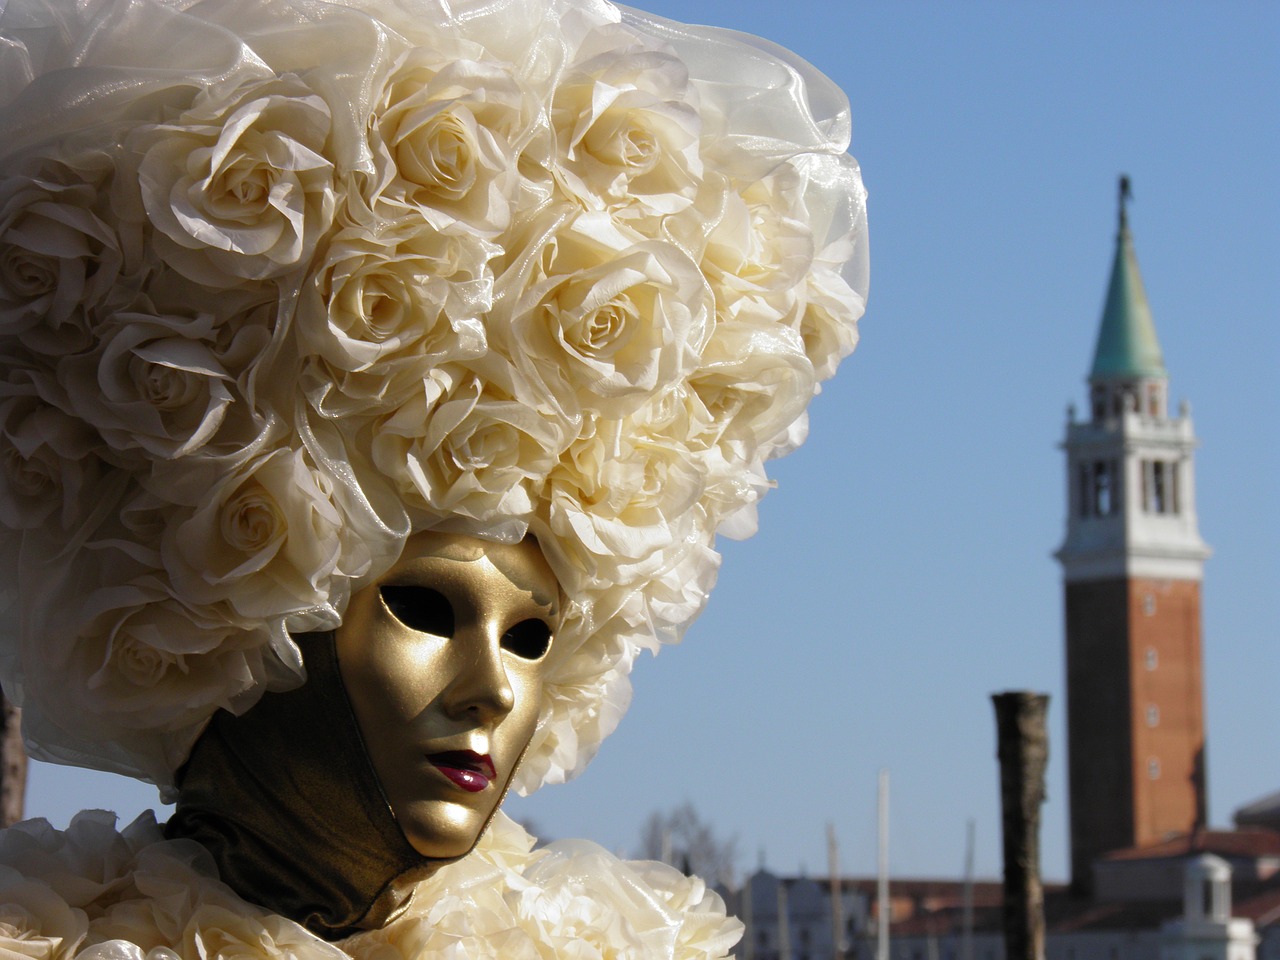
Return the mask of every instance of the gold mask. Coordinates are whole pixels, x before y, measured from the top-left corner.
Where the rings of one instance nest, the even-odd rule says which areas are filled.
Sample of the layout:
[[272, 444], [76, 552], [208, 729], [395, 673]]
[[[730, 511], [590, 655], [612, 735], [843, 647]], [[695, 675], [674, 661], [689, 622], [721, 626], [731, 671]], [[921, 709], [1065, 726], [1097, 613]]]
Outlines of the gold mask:
[[534, 540], [504, 545], [452, 534], [420, 533], [410, 538], [398, 563], [377, 581], [353, 595], [335, 639], [339, 669], [374, 771], [406, 839], [422, 856], [444, 859], [466, 855], [496, 810], [535, 729], [540, 708], [544, 668], [560, 610], [558, 583]]

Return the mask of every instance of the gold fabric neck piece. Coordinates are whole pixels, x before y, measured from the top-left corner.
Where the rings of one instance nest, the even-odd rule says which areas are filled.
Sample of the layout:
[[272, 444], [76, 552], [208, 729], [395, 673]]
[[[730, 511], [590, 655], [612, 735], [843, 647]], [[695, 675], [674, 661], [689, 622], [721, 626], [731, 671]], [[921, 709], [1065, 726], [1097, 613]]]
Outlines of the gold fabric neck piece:
[[166, 836], [196, 839], [214, 856], [222, 880], [244, 898], [297, 921], [324, 939], [336, 940], [361, 930], [381, 927], [405, 905], [413, 886], [448, 861], [423, 858], [409, 843], [392, 815], [371, 764], [340, 677], [332, 633], [297, 636], [309, 678], [298, 690], [268, 694], [241, 718], [219, 712], [198, 742], [181, 775], [176, 812], [166, 826]]

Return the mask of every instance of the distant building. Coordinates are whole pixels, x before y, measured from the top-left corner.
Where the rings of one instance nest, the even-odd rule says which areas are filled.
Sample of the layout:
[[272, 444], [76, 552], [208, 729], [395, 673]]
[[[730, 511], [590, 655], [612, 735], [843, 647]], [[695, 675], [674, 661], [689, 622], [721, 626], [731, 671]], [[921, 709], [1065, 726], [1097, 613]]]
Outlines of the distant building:
[[[1201, 578], [1208, 549], [1198, 533], [1192, 455], [1197, 442], [1186, 405], [1174, 416], [1168, 411], [1168, 378], [1138, 267], [1125, 210], [1127, 187], [1123, 182], [1116, 250], [1089, 380], [1089, 414], [1079, 421], [1072, 412], [1063, 445], [1068, 469], [1067, 530], [1059, 552], [1065, 592], [1071, 885], [1045, 885], [1046, 960], [1280, 960], [1280, 791], [1237, 810], [1234, 830], [1206, 830], [1205, 742], [1201, 656]], [[875, 960], [879, 909], [875, 878], [841, 878], [839, 911], [832, 911], [832, 883], [805, 877], [781, 877], [762, 869], [726, 899], [747, 926], [738, 960]], [[890, 960], [1006, 960], [1001, 915], [1002, 883], [893, 878], [885, 913], [890, 925]]]
[[[1046, 960], [1280, 960], [1280, 832], [1265, 829], [1205, 831], [1145, 847], [1115, 851], [1100, 858], [1094, 869], [1094, 895], [1080, 898], [1066, 885], [1046, 885]], [[736, 955], [742, 960], [875, 960], [878, 910], [875, 877], [841, 878], [842, 953], [834, 949], [830, 882], [806, 877], [783, 877], [760, 869], [739, 890], [725, 894], [730, 906], [748, 926]], [[890, 879], [890, 960], [1006, 960], [1001, 916], [1002, 884], [990, 880], [972, 883], [967, 910], [965, 883], [953, 879]]]
[[[837, 939], [831, 905], [832, 887], [828, 878], [782, 877], [762, 868], [750, 876], [739, 890], [725, 893], [730, 908], [748, 927], [735, 955], [741, 960], [831, 960], [834, 956], [854, 960], [874, 960], [878, 917], [876, 878], [846, 877], [839, 880], [841, 929]], [[963, 885], [952, 880], [895, 878], [890, 886], [891, 960], [963, 960], [958, 938], [964, 897]], [[973, 960], [1002, 960], [1002, 944], [999, 954], [991, 952], [999, 938], [1001, 883], [983, 880], [972, 885], [973, 911], [984, 931], [978, 935], [984, 949], [973, 953]]]
[[1072, 413], [1063, 445], [1067, 458], [1068, 503], [1065, 540], [1056, 555], [1064, 568], [1067, 722], [1072, 887], [1077, 893], [1088, 894], [1094, 860], [1108, 851], [1153, 843], [1200, 828], [1206, 823], [1200, 579], [1209, 552], [1197, 529], [1193, 458], [1196, 440], [1186, 404], [1175, 417], [1168, 411], [1168, 378], [1138, 266], [1125, 209], [1127, 181], [1123, 181], [1116, 250], [1090, 375], [1089, 417], [1078, 421]]
[[1280, 832], [1280, 790], [1253, 802], [1237, 810], [1234, 817], [1235, 824], [1238, 829], [1244, 829], [1252, 827], [1262, 827]]

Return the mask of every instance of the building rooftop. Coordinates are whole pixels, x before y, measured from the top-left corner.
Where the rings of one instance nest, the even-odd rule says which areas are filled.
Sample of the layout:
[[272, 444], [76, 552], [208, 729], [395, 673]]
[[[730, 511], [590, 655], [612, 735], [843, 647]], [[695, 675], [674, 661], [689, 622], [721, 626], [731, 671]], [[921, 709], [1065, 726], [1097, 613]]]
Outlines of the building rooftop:
[[1229, 859], [1280, 857], [1280, 833], [1265, 828], [1248, 828], [1236, 830], [1202, 830], [1154, 844], [1114, 851], [1103, 856], [1101, 861], [1110, 862], [1182, 858], [1195, 853], [1210, 853]]

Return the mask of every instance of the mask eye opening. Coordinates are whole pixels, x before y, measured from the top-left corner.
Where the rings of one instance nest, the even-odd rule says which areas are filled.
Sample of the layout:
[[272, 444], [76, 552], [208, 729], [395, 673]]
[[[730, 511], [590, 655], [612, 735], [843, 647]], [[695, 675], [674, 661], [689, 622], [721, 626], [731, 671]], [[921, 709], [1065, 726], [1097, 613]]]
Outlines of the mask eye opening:
[[501, 647], [522, 659], [533, 661], [540, 660], [549, 650], [552, 639], [552, 632], [550, 626], [540, 619], [530, 618], [516, 624], [505, 633], [501, 640]]
[[389, 614], [411, 630], [445, 638], [451, 638], [455, 631], [455, 618], [452, 606], [448, 599], [438, 591], [427, 587], [408, 585], [384, 584], [379, 589], [380, 599]]

